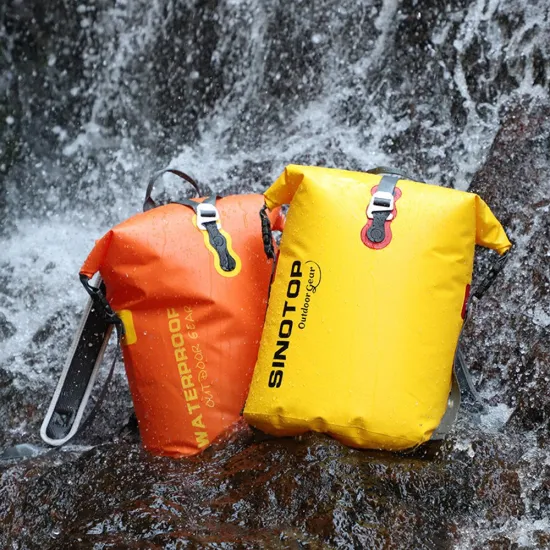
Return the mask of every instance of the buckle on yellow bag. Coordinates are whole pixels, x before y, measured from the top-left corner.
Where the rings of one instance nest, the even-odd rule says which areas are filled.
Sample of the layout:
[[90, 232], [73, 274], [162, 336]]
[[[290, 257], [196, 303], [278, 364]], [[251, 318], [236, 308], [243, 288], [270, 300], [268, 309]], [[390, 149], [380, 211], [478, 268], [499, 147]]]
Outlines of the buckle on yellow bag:
[[389, 212], [388, 216], [384, 220], [389, 221], [393, 219], [394, 201], [394, 195], [389, 192], [380, 191], [376, 191], [373, 195], [367, 209], [367, 216], [369, 219], [373, 219], [373, 212]]

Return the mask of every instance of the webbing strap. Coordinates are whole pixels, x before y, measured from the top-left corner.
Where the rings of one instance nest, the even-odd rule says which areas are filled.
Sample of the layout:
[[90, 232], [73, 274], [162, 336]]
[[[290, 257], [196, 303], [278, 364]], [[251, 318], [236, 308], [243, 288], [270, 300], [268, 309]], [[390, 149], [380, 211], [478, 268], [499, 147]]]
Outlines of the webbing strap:
[[[470, 318], [469, 312], [467, 308], [463, 325], [459, 336], [453, 364], [453, 387], [456, 383], [458, 390], [458, 403], [462, 400], [468, 403], [469, 407], [478, 413], [483, 411], [485, 407], [483, 401], [476, 388], [462, 351], [462, 346], [465, 329]], [[480, 282], [472, 293], [472, 297], [480, 300], [492, 284], [505, 265], [509, 258], [510, 252], [508, 251], [493, 264], [484, 279]], [[457, 398], [453, 396], [453, 391], [451, 391], [448, 408], [440, 424], [432, 436], [432, 440], [442, 439], [450, 430], [458, 414], [458, 408], [454, 411], [449, 412], [449, 408], [452, 408], [452, 404]], [[452, 422], [448, 422], [451, 416], [448, 415], [454, 415]]]
[[[399, 175], [390, 174], [386, 174], [382, 176], [378, 186], [377, 192], [394, 194], [396, 184], [399, 178]], [[383, 205], [390, 206], [384, 202], [383, 202], [379, 205]], [[378, 201], [376, 200], [373, 202], [378, 205]]]
[[176, 204], [181, 204], [190, 207], [198, 214], [198, 208], [199, 204], [208, 204], [215, 205], [216, 201], [218, 197], [214, 195], [207, 197], [200, 203], [190, 199], [183, 198], [178, 201], [171, 201]]
[[372, 198], [367, 211], [367, 215], [372, 218], [372, 223], [367, 232], [367, 238], [374, 243], [380, 243], [384, 241], [386, 237], [385, 232], [385, 223], [393, 212], [393, 198], [396, 186], [399, 176], [391, 174], [384, 174], [379, 183], [377, 189]]
[[[95, 376], [92, 371], [86, 389], [83, 394], [76, 389], [74, 381], [65, 378], [54, 395], [49, 411], [44, 420], [41, 431], [41, 435], [44, 441], [52, 446], [47, 454], [54, 452], [82, 433], [91, 425], [106, 397], [113, 375], [116, 362], [119, 357], [124, 330], [122, 322], [107, 302], [100, 285], [94, 286], [90, 285], [88, 276], [80, 279], [93, 300], [88, 315], [93, 311], [101, 312], [108, 324], [115, 326], [117, 333], [117, 347], [109, 371], [97, 400], [85, 421], [80, 423], [80, 418], [88, 398]], [[0, 452], [0, 459], [9, 459], [26, 458], [42, 454], [47, 449], [27, 444], [19, 444]], [[103, 339], [102, 349], [96, 351], [99, 353], [97, 361], [100, 361], [110, 332], [108, 330]], [[88, 319], [83, 319], [82, 330], [88, 328]], [[99, 368], [99, 363], [95, 363], [94, 370]], [[71, 386], [68, 391], [63, 391], [67, 385]], [[96, 321], [91, 325], [96, 329]], [[76, 373], [82, 375], [82, 369]], [[77, 353], [76, 346], [72, 352]]]
[[264, 205], [260, 211], [260, 215], [262, 231], [262, 239], [265, 252], [268, 259], [275, 260], [275, 251], [274, 247], [273, 242], [272, 230], [269, 218], [267, 212], [267, 205]]
[[399, 176], [403, 179], [411, 179], [410, 175], [398, 169], [392, 167], [386, 166], [379, 166], [374, 168], [366, 170], [366, 173], [377, 175], [395, 175]]
[[173, 168], [166, 168], [155, 173], [150, 179], [146, 191], [143, 207], [144, 212], [156, 207], [157, 205], [151, 196], [155, 182], [161, 176], [166, 173], [171, 173], [190, 183], [200, 197], [201, 194], [200, 189], [196, 181], [187, 174], [180, 170]]

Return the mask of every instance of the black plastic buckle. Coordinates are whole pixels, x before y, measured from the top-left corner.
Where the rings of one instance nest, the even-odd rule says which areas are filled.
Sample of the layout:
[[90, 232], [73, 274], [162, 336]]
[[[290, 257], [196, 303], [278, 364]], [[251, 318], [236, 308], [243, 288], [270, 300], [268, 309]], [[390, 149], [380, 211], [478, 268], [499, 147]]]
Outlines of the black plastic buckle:
[[275, 252], [273, 244], [271, 226], [269, 218], [267, 214], [267, 207], [265, 204], [260, 211], [261, 224], [262, 228], [262, 238], [265, 252], [268, 259], [275, 259]]
[[81, 273], [80, 280], [88, 294], [89, 294], [95, 304], [99, 307], [107, 322], [111, 324], [116, 325], [118, 330], [120, 331], [121, 337], [125, 335], [125, 329], [121, 319], [111, 307], [109, 303], [108, 303], [104, 294], [100, 288], [92, 286], [89, 282], [89, 278], [85, 275]]

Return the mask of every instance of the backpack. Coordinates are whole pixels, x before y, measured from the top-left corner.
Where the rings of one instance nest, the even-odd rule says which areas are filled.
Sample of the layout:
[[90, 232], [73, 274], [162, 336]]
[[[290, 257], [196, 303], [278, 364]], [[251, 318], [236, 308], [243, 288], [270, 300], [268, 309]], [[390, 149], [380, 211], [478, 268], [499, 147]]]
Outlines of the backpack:
[[291, 164], [265, 193], [266, 204], [271, 208], [290, 203], [257, 362], [243, 416], [250, 424], [273, 435], [297, 435], [309, 430], [327, 433], [353, 447], [392, 450], [410, 449], [429, 440], [443, 421], [453, 383], [453, 366], [457, 344], [466, 313], [476, 244], [493, 249], [504, 256], [512, 246], [502, 227], [479, 195], [417, 182], [391, 173], [373, 174]]
[[[95, 245], [80, 270], [81, 280], [92, 298], [94, 312], [98, 311], [120, 327], [123, 357], [143, 445], [151, 453], [176, 457], [194, 454], [205, 448], [241, 415], [257, 354], [275, 255], [271, 227], [282, 228], [282, 217], [279, 208], [268, 210], [261, 194], [185, 199], [158, 207], [151, 197], [154, 182], [159, 175], [167, 171], [174, 173], [198, 188], [196, 182], [179, 170], [169, 169], [156, 174], [149, 184], [144, 205], [145, 212], [136, 215], [112, 228]], [[43, 435], [52, 442], [65, 442], [67, 430], [60, 437], [56, 436], [55, 404], [52, 400], [51, 413], [43, 425]], [[103, 286], [91, 283], [91, 277], [100, 272]]]

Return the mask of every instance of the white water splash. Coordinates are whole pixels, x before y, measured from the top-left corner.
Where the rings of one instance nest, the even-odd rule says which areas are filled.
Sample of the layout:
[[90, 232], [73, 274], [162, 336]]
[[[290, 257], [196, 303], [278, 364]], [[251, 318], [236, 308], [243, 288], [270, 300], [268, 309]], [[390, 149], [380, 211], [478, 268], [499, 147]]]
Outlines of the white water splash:
[[[20, 355], [29, 348], [32, 337], [43, 325], [45, 320], [58, 311], [61, 304], [68, 313], [81, 310], [87, 299], [78, 278], [78, 272], [87, 252], [93, 247], [94, 237], [99, 237], [102, 230], [82, 213], [53, 216], [42, 224], [25, 220], [18, 222], [15, 235], [11, 238], [0, 240], [0, 246], [10, 266], [10, 279], [5, 291], [2, 310], [17, 329], [17, 333], [0, 347], [0, 362], [8, 367], [16, 370], [23, 367], [19, 360]], [[39, 372], [26, 369], [25, 373], [27, 377], [42, 376]], [[8, 361], [11, 356], [14, 360]]]

